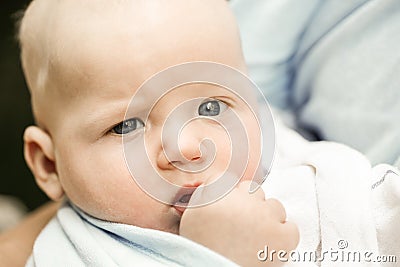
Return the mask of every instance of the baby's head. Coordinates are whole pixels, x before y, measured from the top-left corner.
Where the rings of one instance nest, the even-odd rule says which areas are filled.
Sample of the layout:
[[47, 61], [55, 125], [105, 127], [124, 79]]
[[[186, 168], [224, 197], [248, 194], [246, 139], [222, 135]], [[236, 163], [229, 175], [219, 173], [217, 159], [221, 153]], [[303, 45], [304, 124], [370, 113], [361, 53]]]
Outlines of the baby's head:
[[[162, 203], [145, 194], [132, 178], [124, 159], [122, 135], [145, 134], [147, 153], [153, 166], [163, 178], [179, 186], [188, 185], [196, 186], [221, 175], [227, 168], [230, 150], [225, 129], [207, 120], [197, 120], [181, 132], [179, 140], [179, 150], [168, 158], [163, 151], [169, 140], [162, 143], [160, 136], [167, 115], [178, 105], [190, 99], [201, 97], [208, 99], [192, 109], [204, 116], [219, 116], [228, 105], [241, 116], [248, 131], [250, 152], [248, 165], [242, 177], [253, 177], [258, 168], [260, 149], [258, 126], [253, 115], [236, 95], [218, 86], [201, 84], [183, 86], [166, 94], [156, 104], [147, 120], [141, 116], [140, 109], [135, 117], [125, 118], [125, 113], [132, 96], [146, 79], [165, 68], [185, 62], [198, 61], [208, 61], [221, 63], [245, 72], [245, 66], [235, 21], [225, 0], [130, 0], [107, 0], [94, 1], [66, 0], [34, 0], [28, 8], [21, 22], [20, 35], [22, 64], [32, 98], [32, 104], [37, 126], [28, 127], [24, 135], [26, 160], [42, 190], [54, 201], [66, 195], [73, 203], [84, 211], [100, 219], [178, 233], [181, 212], [172, 205]], [[193, 163], [200, 162], [205, 155], [200, 152], [199, 145], [204, 138], [211, 138], [218, 149], [211, 167], [200, 173], [182, 172], [176, 165], [183, 157]]]

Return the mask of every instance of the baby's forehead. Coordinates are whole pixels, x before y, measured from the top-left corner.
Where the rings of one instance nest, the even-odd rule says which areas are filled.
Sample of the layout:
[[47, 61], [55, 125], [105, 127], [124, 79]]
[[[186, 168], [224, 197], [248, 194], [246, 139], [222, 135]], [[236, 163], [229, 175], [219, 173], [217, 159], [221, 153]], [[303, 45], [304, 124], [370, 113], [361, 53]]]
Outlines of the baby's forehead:
[[[127, 94], [126, 88], [136, 89], [147, 79], [156, 73], [168, 67], [185, 62], [196, 61], [211, 61], [225, 64], [244, 70], [244, 64], [235, 20], [225, 0], [105, 0], [93, 1], [71, 0], [34, 0], [27, 10], [21, 25], [20, 35], [23, 67], [32, 95], [32, 101], [35, 117], [39, 117], [43, 114], [49, 114], [48, 109], [52, 102], [59, 111], [58, 102], [66, 102], [66, 98], [75, 101], [76, 96], [82, 97], [86, 94], [103, 93], [106, 99], [110, 95]], [[110, 90], [98, 90], [103, 88], [113, 88]], [[96, 88], [91, 91], [86, 88]]]
[[[227, 9], [225, 1], [221, 0], [175, 0], [171, 1], [157, 0], [146, 1], [140, 0], [124, 1], [120, 0], [98, 1], [62, 0], [58, 1], [46, 0], [35, 0], [27, 10], [21, 30], [21, 37], [22, 47], [42, 55], [33, 61], [42, 67], [54, 68], [51, 74], [59, 74], [68, 69], [73, 73], [88, 77], [92, 74], [88, 70], [110, 66], [114, 67], [120, 64], [127, 57], [134, 60], [139, 67], [145, 61], [147, 69], [161, 62], [164, 58], [157, 58], [164, 52], [174, 51], [175, 61], [204, 60], [208, 60], [200, 57], [196, 58], [196, 51], [199, 56], [202, 49], [208, 49], [212, 46], [219, 46], [232, 45], [236, 32], [235, 23]], [[188, 54], [192, 54], [192, 58], [186, 58]]]
[[[192, 32], [197, 32], [200, 36], [204, 30], [211, 35], [216, 28], [221, 35], [221, 25], [232, 29], [232, 22], [226, 4], [223, 0], [175, 0], [171, 1], [159, 0], [144, 1], [140, 0], [123, 1], [123, 0], [96, 1], [62, 0], [57, 1], [49, 0], [34, 0], [26, 11], [20, 33], [22, 38], [27, 37], [36, 42], [45, 41], [49, 47], [58, 45], [64, 48], [72, 42], [76, 47], [79, 43], [83, 46], [89, 38], [106, 40], [120, 35], [126, 39], [136, 38], [136, 42], [149, 35], [158, 36]], [[174, 36], [170, 36], [170, 42], [164, 42], [165, 46], [174, 43]], [[147, 47], [152, 45], [147, 43]]]

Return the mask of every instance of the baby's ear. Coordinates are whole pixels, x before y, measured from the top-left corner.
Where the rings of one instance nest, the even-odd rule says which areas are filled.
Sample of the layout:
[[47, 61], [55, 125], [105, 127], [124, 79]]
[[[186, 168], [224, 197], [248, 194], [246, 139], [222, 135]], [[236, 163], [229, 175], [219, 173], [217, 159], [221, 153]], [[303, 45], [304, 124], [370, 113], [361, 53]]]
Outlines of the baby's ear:
[[64, 194], [64, 192], [60, 182], [56, 168], [54, 153], [54, 148], [52, 140], [49, 134], [36, 126], [29, 126], [24, 133], [24, 153], [25, 159], [35, 178], [36, 182], [39, 186], [47, 195], [51, 200], [60, 200]]

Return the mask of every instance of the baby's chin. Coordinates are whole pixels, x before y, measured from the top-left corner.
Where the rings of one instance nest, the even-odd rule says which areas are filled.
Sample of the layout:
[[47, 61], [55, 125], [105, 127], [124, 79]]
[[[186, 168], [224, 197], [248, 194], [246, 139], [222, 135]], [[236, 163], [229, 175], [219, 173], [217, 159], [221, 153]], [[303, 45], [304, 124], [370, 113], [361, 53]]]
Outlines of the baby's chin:
[[93, 217], [101, 220], [116, 223], [124, 224], [144, 228], [157, 230], [174, 234], [179, 234], [179, 228], [181, 219], [181, 215], [173, 206], [161, 204], [165, 206], [160, 209], [151, 211], [143, 211], [142, 217], [139, 213], [135, 214], [126, 214], [130, 212], [119, 210], [113, 209], [112, 211], [104, 212], [104, 208], [101, 213], [96, 208], [94, 212], [84, 207], [80, 207], [75, 204], [80, 210]]
[[181, 216], [172, 206], [167, 213], [160, 215], [162, 216], [159, 221], [155, 224], [151, 224], [146, 227], [152, 229], [170, 233], [174, 234], [179, 235], [179, 231], [181, 219]]
[[159, 214], [152, 218], [148, 221], [142, 219], [136, 220], [136, 218], [129, 219], [123, 223], [144, 228], [152, 229], [179, 235], [179, 230], [181, 219], [181, 215], [172, 206], [167, 208], [163, 213]]
[[174, 234], [179, 235], [179, 225], [181, 224], [177, 224], [175, 227], [164, 230], [164, 232], [168, 232]]

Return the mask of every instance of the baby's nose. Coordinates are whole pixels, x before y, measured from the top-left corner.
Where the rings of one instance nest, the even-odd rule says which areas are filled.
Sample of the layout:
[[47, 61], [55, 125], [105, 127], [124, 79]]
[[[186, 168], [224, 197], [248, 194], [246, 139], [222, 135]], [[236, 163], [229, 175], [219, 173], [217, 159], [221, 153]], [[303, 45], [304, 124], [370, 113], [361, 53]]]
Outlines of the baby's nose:
[[[198, 139], [194, 134], [195, 133], [184, 133], [186, 134], [181, 134], [178, 141], [178, 150], [180, 151], [175, 151], [173, 154], [175, 155], [179, 153], [180, 155], [176, 157], [172, 158], [172, 161], [185, 161], [192, 162], [200, 160], [202, 156], [202, 153], [200, 147], [201, 143]], [[183, 156], [183, 159], [179, 158]]]
[[[163, 147], [164, 161], [158, 162], [162, 165], [159, 167], [167, 167], [166, 165], [170, 166], [189, 172], [202, 172], [212, 161], [215, 150], [214, 146], [210, 140], [205, 139], [204, 126], [202, 127], [200, 122], [192, 121], [193, 122], [186, 125], [178, 132], [171, 131], [170, 133], [165, 132], [163, 135]], [[165, 131], [169, 129], [164, 129]]]
[[170, 163], [176, 163], [180, 165], [183, 164], [192, 163], [196, 161], [200, 161], [202, 159], [201, 144], [202, 139], [201, 134], [197, 126], [193, 124], [188, 124], [184, 127], [183, 127], [179, 133], [175, 133], [175, 135], [168, 135], [164, 143], [164, 151]]

